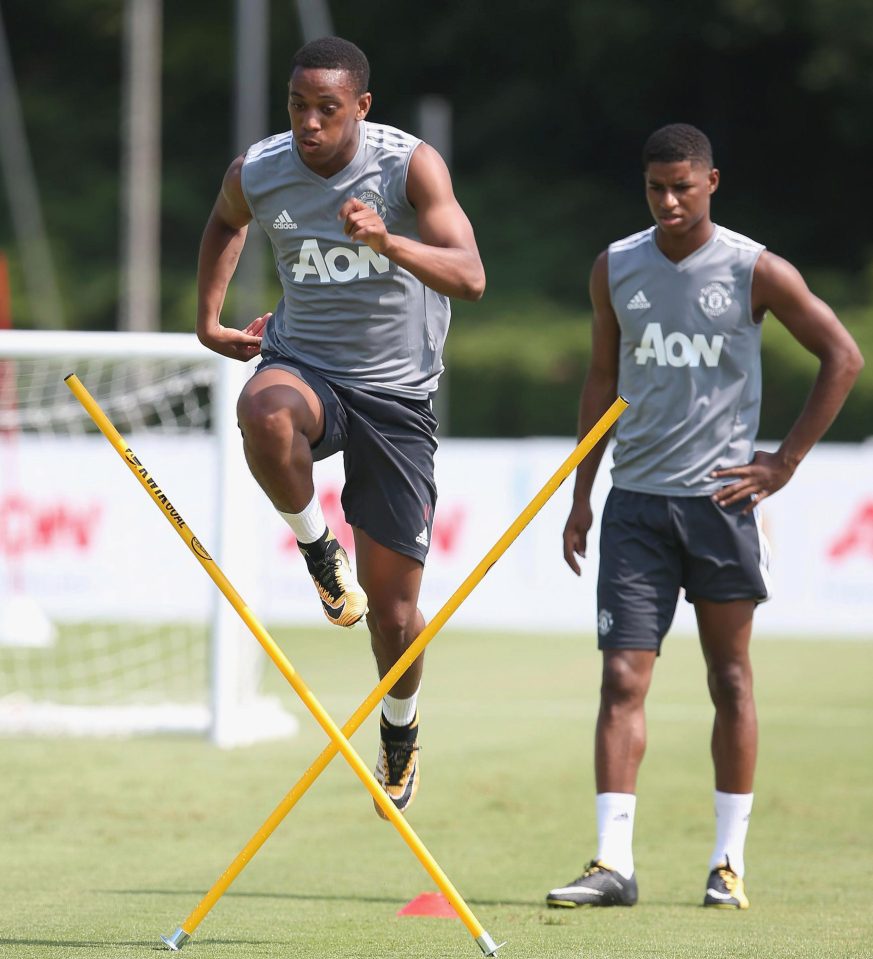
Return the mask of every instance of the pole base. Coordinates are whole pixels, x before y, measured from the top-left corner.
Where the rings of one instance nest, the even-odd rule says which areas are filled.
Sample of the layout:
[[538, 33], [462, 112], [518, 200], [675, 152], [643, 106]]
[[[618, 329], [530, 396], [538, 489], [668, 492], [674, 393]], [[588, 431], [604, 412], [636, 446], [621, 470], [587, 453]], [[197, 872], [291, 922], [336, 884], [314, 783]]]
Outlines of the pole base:
[[191, 937], [179, 926], [171, 936], [167, 936], [161, 935], [160, 938], [169, 950], [174, 951], [179, 951]]
[[483, 932], [483, 934], [476, 939], [476, 942], [479, 946], [486, 957], [495, 955], [498, 949], [506, 945], [506, 941], [497, 945], [487, 932]]

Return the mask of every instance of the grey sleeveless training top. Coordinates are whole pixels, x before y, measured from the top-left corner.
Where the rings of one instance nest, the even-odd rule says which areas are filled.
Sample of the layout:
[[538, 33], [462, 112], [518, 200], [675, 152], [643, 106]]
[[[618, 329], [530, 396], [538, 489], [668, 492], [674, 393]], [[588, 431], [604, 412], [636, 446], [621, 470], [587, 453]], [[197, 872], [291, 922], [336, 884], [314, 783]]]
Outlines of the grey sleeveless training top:
[[344, 201], [354, 196], [373, 207], [384, 219], [389, 232], [418, 240], [416, 215], [405, 194], [410, 157], [421, 141], [395, 128], [363, 121], [359, 127], [359, 147], [352, 161], [334, 176], [325, 179], [309, 169], [298, 155], [291, 132], [276, 135], [249, 147], [241, 170], [242, 188], [253, 217], [270, 238], [284, 294], [264, 332], [262, 349], [295, 359], [341, 384], [421, 399], [435, 390], [442, 367], [442, 352], [450, 318], [449, 299], [431, 290], [411, 274], [364, 244], [351, 243], [336, 215]]
[[674, 264], [656, 247], [654, 227], [611, 244], [607, 252], [610, 298], [620, 326], [619, 391], [631, 404], [617, 423], [612, 479], [617, 488], [667, 495], [709, 495], [726, 483], [708, 476], [713, 469], [744, 465], [751, 460], [758, 426], [761, 396], [760, 325], [753, 320], [751, 305], [752, 275], [763, 245], [716, 225], [710, 240], [685, 259]]

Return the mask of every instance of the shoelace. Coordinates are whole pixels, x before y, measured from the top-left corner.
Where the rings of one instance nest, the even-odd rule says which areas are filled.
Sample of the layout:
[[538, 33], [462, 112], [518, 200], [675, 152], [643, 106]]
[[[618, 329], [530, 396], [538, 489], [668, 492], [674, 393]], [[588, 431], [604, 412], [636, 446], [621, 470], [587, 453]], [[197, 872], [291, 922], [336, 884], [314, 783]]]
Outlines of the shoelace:
[[732, 893], [735, 891], [739, 877], [728, 867], [726, 866], [718, 869], [718, 874], [724, 883], [727, 890]]
[[601, 865], [595, 860], [592, 860], [586, 867], [584, 872], [571, 883], [571, 885], [577, 884], [583, 880], [597, 874], [602, 871], [605, 871]]
[[385, 742], [385, 749], [387, 781], [392, 785], [399, 785], [401, 777], [406, 768], [413, 753], [419, 749], [418, 743], [403, 742], [391, 743]]
[[342, 558], [338, 553], [338, 549], [334, 550], [329, 549], [323, 558], [311, 561], [311, 574], [317, 579], [319, 583], [335, 597], [339, 597], [343, 592], [338, 580], [338, 572], [342, 564]]

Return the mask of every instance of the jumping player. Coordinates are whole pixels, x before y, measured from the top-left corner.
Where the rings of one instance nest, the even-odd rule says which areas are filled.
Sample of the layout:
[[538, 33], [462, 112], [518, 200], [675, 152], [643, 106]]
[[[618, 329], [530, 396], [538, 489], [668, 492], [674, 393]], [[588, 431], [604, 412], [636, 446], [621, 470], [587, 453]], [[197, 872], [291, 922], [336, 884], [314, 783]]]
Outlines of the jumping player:
[[[442, 368], [442, 352], [450, 317], [449, 297], [477, 300], [484, 294], [485, 278], [472, 227], [455, 197], [447, 166], [433, 148], [399, 129], [366, 121], [371, 104], [368, 60], [354, 44], [335, 36], [307, 43], [293, 58], [288, 93], [291, 130], [257, 143], [230, 165], [203, 235], [198, 268], [198, 338], [213, 351], [245, 362], [260, 353], [261, 361], [239, 398], [238, 413], [248, 467], [270, 500], [294, 532], [329, 622], [350, 627], [366, 615], [378, 672], [383, 677], [425, 626], [418, 599], [436, 503], [433, 467], [436, 421], [430, 405]], [[377, 778], [399, 810], [407, 809], [419, 785], [417, 700], [423, 666], [420, 656], [383, 700]], [[274, 313], [258, 317], [244, 331], [222, 326], [219, 314], [252, 219], [270, 238], [283, 293]], [[344, 457], [343, 509], [353, 530], [359, 585], [345, 551], [327, 527], [313, 484], [313, 463], [342, 450]]]
[[[709, 203], [720, 182], [708, 138], [696, 128], [676, 123], [655, 131], [643, 147], [646, 197], [655, 226], [613, 244], [595, 260], [589, 283], [593, 312], [593, 354], [580, 402], [579, 435], [584, 435], [619, 393], [631, 403], [616, 427], [613, 484], [603, 511], [598, 589], [598, 635], [603, 657], [601, 698], [595, 736], [597, 854], [577, 879], [547, 893], [548, 906], [633, 905], [638, 896], [632, 848], [637, 775], [646, 745], [644, 703], [661, 644], [673, 618], [680, 589], [694, 606], [715, 714], [711, 745], [715, 776], [715, 838], [703, 902], [706, 906], [743, 909], [750, 905], [744, 889], [744, 845], [752, 807], [757, 731], [749, 649], [755, 605], [769, 598], [768, 553], [756, 505], [782, 488], [837, 415], [863, 364], [858, 348], [830, 308], [810, 291], [796, 268], [754, 241], [712, 223]], [[760, 326], [769, 310], [820, 363], [808, 402], [776, 452], [755, 451], [761, 397]], [[577, 470], [573, 502], [564, 532], [564, 559], [578, 576], [592, 519], [590, 495], [604, 443]]]

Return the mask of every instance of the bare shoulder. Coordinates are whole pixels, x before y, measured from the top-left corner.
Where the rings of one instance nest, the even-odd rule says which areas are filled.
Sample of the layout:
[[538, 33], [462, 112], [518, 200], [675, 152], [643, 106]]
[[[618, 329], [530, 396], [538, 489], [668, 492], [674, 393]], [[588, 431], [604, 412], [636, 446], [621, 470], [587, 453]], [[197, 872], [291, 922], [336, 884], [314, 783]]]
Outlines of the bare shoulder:
[[434, 173], [448, 175], [448, 169], [446, 164], [439, 152], [427, 142], [422, 141], [414, 150], [410, 162], [410, 174], [423, 175]]
[[230, 225], [243, 226], [251, 220], [251, 214], [242, 187], [242, 169], [245, 157], [241, 154], [231, 162], [225, 173], [216, 207], [222, 219]]
[[830, 306], [812, 292], [798, 269], [786, 259], [766, 251], [759, 258], [754, 272], [752, 289], [753, 307], [756, 317], [763, 318], [764, 311], [768, 311], [809, 351], [820, 357], [839, 349], [852, 350], [854, 342]]
[[222, 183], [222, 189], [231, 193], [239, 192], [242, 195], [242, 169], [245, 159], [245, 155], [239, 155], [231, 161], [224, 175]]
[[589, 282], [589, 295], [592, 308], [592, 319], [591, 332], [592, 342], [591, 369], [606, 382], [610, 384], [609, 390], [613, 392], [618, 373], [620, 332], [618, 319], [613, 308], [609, 285], [609, 261], [608, 250], [604, 250], [595, 259], [591, 270]]
[[596, 275], [602, 275], [606, 276], [608, 273], [608, 262], [609, 258], [608, 253], [608, 249], [604, 249], [598, 254], [593, 263], [591, 271], [592, 277]]
[[604, 250], [595, 258], [590, 272], [589, 285], [592, 300], [601, 301], [605, 296], [608, 301], [609, 277], [609, 263], [608, 250]]
[[437, 150], [425, 142], [421, 142], [415, 149], [410, 160], [407, 181], [407, 194], [412, 205], [417, 207], [419, 203], [428, 199], [437, 200], [453, 196], [452, 182], [447, 165]]
[[754, 274], [756, 279], [760, 277], [776, 282], [784, 281], [802, 277], [798, 269], [788, 260], [770, 251], [765, 249], [760, 254], [756, 262]]
[[780, 302], [785, 296], [794, 297], [812, 296], [799, 270], [786, 259], [767, 250], [763, 250], [758, 258], [753, 275], [753, 298], [756, 311], [771, 308], [775, 302]]

